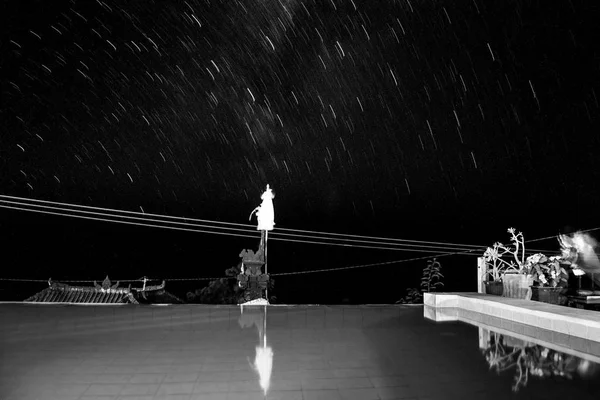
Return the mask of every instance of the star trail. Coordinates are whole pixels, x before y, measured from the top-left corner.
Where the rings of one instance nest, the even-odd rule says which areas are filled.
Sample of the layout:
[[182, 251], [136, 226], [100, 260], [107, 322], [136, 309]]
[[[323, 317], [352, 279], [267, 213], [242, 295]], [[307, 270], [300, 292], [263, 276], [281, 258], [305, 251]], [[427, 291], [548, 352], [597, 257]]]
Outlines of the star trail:
[[238, 221], [250, 211], [267, 182], [275, 189], [279, 223], [310, 227], [323, 217], [354, 221], [371, 232], [392, 232], [397, 223], [434, 228], [442, 217], [476, 226], [485, 222], [501, 235], [510, 224], [526, 231], [544, 218], [544, 227], [559, 230], [562, 224], [590, 224], [597, 211], [590, 208], [599, 193], [597, 185], [599, 65], [593, 17], [599, 6], [583, 1], [565, 0], [550, 4], [534, 1], [444, 1], [388, 0], [382, 1], [298, 0], [98, 1], [9, 2], [1, 47], [1, 186], [4, 194], [157, 212], [179, 209], [193, 217]]

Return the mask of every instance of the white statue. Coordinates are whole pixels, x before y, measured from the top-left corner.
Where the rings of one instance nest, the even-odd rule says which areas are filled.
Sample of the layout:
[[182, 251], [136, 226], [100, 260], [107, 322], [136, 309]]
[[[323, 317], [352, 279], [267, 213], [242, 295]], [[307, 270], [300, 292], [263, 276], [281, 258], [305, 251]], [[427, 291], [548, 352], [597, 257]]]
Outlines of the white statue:
[[255, 208], [250, 215], [250, 220], [253, 214], [256, 212], [258, 223], [257, 230], [261, 230], [270, 231], [274, 229], [274, 209], [273, 202], [274, 194], [267, 183], [266, 191], [261, 196], [262, 201], [261, 205]]

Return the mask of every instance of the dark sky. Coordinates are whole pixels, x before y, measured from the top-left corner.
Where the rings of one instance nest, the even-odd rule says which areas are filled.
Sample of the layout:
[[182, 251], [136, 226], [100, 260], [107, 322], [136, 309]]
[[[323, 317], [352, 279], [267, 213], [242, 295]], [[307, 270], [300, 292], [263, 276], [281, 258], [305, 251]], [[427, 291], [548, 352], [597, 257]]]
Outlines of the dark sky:
[[[2, 194], [162, 214], [244, 223], [268, 182], [275, 191], [276, 222], [280, 227], [481, 244], [507, 239], [506, 228], [513, 225], [529, 238], [552, 235], [568, 226], [585, 229], [600, 226], [598, 181], [600, 69], [596, 22], [600, 6], [590, 1], [367, 1], [240, 0], [236, 1], [10, 1], [3, 3], [0, 72], [0, 186]], [[118, 265], [121, 274], [129, 276], [131, 266], [163, 259], [179, 261], [169, 271], [174, 275], [213, 275], [222, 270], [219, 262], [234, 264], [240, 247], [250, 247], [247, 241], [127, 227], [4, 211], [0, 213], [8, 263], [22, 263], [35, 256], [49, 263]], [[377, 261], [416, 256], [409, 254], [366, 252], [348, 254], [320, 247], [281, 245], [281, 270], [327, 265], [342, 266], [362, 258]], [[35, 250], [37, 246], [77, 248], [78, 255]], [[97, 274], [95, 267], [82, 268], [79, 275]], [[46, 277], [49, 266], [39, 272]]]

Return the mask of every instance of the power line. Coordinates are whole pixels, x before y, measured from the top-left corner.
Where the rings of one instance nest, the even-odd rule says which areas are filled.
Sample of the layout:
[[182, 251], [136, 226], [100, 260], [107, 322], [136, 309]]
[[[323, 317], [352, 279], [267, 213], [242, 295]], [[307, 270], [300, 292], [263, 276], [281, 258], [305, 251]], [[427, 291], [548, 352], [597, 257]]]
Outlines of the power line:
[[[55, 210], [74, 212], [114, 218], [123, 218], [141, 221], [147, 221], [187, 226], [234, 231], [249, 234], [256, 231], [252, 225], [231, 223], [198, 219], [168, 216], [96, 207], [75, 205], [64, 203], [22, 198], [12, 196], [0, 195], [0, 207], [9, 208], [24, 211], [31, 211], [64, 216], [68, 216], [86, 219], [85, 217], [77, 215], [67, 215], [60, 213], [44, 212], [40, 210], [33, 210], [7, 206], [3, 206], [1, 203], [14, 204], [27, 207], [40, 207]], [[482, 251], [485, 246], [411, 240], [329, 233], [324, 233], [312, 231], [278, 228], [278, 230], [284, 230], [296, 232], [308, 232], [320, 235], [333, 235], [343, 238], [321, 237], [275, 232], [271, 240], [275, 240], [315, 244], [328, 244], [337, 246], [380, 249], [385, 250], [398, 250], [399, 248], [380, 247], [381, 245], [392, 246], [404, 246], [405, 251], [414, 251], [410, 247], [429, 249], [433, 252], [444, 250], [464, 250], [471, 248]], [[351, 245], [336, 243], [326, 243], [307, 240], [294, 240], [283, 238], [278, 236], [316, 239], [323, 240], [334, 240], [372, 245], [378, 246]], [[108, 220], [97, 218], [86, 218], [88, 219], [136, 225], [176, 229], [172, 227], [151, 225], [146, 223], [140, 224], [115, 220]], [[209, 225], [186, 222], [170, 221], [164, 221], [148, 218], [148, 216], [155, 216], [161, 218], [200, 222], [211, 222], [213, 226]], [[343, 237], [365, 238], [394, 241], [401, 241], [407, 243], [396, 243], [367, 240], [345, 239]], [[255, 237], [246, 235], [193, 230], [199, 232], [244, 237]], [[223, 224], [248, 227], [246, 229], [223, 227], [214, 224]], [[78, 210], [74, 207], [105, 211], [116, 214], [112, 215], [103, 212]], [[27, 203], [28, 202], [51, 204], [51, 206]], [[15, 199], [19, 201], [2, 200], [2, 198]], [[54, 206], [56, 204], [68, 207], [66, 208]], [[428, 244], [438, 244], [441, 246], [432, 246]], [[429, 243], [425, 244], [409, 244], [411, 243]], [[530, 249], [527, 253], [536, 251]], [[189, 231], [187, 228], [179, 230]], [[117, 215], [123, 213], [128, 215]]]
[[[462, 252], [452, 252], [439, 254], [430, 256], [426, 256], [383, 262], [350, 266], [324, 269], [278, 273], [268, 274], [271, 276], [284, 276], [305, 274], [314, 273], [338, 271], [396, 264], [414, 261], [419, 261], [455, 255], [464, 255], [472, 253], [474, 250]], [[148, 279], [148, 281], [210, 281], [222, 279], [236, 279], [236, 277], [214, 277], [210, 278], [204, 277], [202, 278], [178, 278], [156, 279]], [[0, 278], [0, 281], [38, 282], [49, 282], [46, 280], [20, 279], [12, 278]], [[79, 283], [96, 282], [91, 280], [61, 280], [60, 283]], [[529, 240], [533, 242], [554, 238], [554, 236], [541, 238]], [[583, 232], [589, 232], [597, 230], [600, 230], [600, 227], [580, 231]], [[120, 282], [129, 282], [140, 281], [139, 279], [137, 280], [117, 280]]]
[[[253, 238], [257, 239], [256, 235], [212, 231], [164, 225], [159, 225], [146, 222], [133, 222], [122, 220], [96, 217], [43, 210], [32, 209], [21, 207], [11, 206], [0, 203], [0, 208], [12, 209], [16, 210], [34, 212], [45, 214], [70, 217], [107, 222], [111, 222], [130, 225], [150, 227], [200, 233], [204, 233], [227, 236], [231, 236]], [[329, 245], [343, 247], [372, 249], [383, 250], [416, 252], [429, 253], [436, 253], [441, 250], [428, 249], [392, 247], [375, 246], [371, 246], [355, 244], [351, 244], [322, 242], [311, 240], [301, 240], [275, 237], [274, 240], [299, 243]], [[157, 222], [161, 222], [151, 219], [148, 221]], [[419, 247], [413, 244], [412, 247]], [[447, 251], [452, 249], [443, 249]]]
[[[133, 211], [113, 209], [59, 202], [25, 198], [5, 195], [0, 195], [0, 198], [5, 198], [15, 200], [19, 202], [35, 202], [54, 205], [54, 204], [73, 208], [80, 208], [118, 213], [149, 216], [170, 219], [182, 220], [187, 221], [236, 226], [244, 227], [250, 229], [255, 229], [254, 225], [202, 219], [183, 217], [172, 216], [148, 213], [142, 213]], [[358, 235], [344, 234], [293, 229], [289, 228], [278, 227], [277, 231], [283, 231], [307, 233], [314, 233], [320, 235], [326, 235], [342, 237], [349, 237], [369, 239], [395, 241], [413, 243], [420, 243], [437, 244], [450, 246], [469, 247], [482, 247], [482, 246], [441, 242], [433, 242], [391, 238], [378, 237]]]
[[[147, 221], [163, 223], [167, 221], [162, 221], [149, 218], [144, 218], [129, 216], [116, 216], [108, 214], [96, 212], [79, 210], [50, 206], [23, 203], [4, 200], [0, 200], [0, 207], [24, 211], [37, 212], [55, 215], [66, 216], [110, 222], [125, 223], [133, 225], [144, 226], [161, 227], [178, 229], [164, 225], [157, 225], [149, 224]], [[362, 241], [350, 239], [345, 239], [347, 241], [370, 244], [369, 246], [357, 244], [329, 243], [321, 242], [310, 240], [296, 240], [278, 237], [277, 234], [272, 240], [290, 241], [295, 242], [317, 244], [327, 244], [337, 246], [367, 248], [388, 250], [394, 250], [417, 251], [422, 252], [429, 248], [429, 252], [438, 252], [440, 248], [435, 246], [408, 244], [401, 247], [395, 243], [391, 243], [367, 241]], [[212, 227], [212, 226], [180, 222], [168, 221], [171, 224], [188, 226], [196, 228], [197, 227], [223, 229], [227, 229], [250, 234], [249, 230], [244, 230], [236, 228]], [[202, 231], [194, 228], [193, 231], [198, 232], [247, 237], [255, 237], [253, 236], [207, 231]], [[121, 218], [121, 220], [90, 217], [74, 214], [75, 213], [91, 214], [98, 216], [114, 218]], [[27, 207], [39, 207], [52, 210], [65, 211], [69, 212], [70, 214], [28, 208]], [[305, 238], [310, 236], [305, 235], [281, 234], [282, 235]], [[127, 222], [122, 219], [130, 219], [143, 222]], [[391, 247], [372, 246], [373, 244], [380, 245], [389, 245], [397, 247]], [[449, 249], [444, 248], [444, 250], [466, 250], [461, 248]], [[315, 238], [318, 239], [341, 240], [343, 239], [319, 238]], [[5, 203], [12, 204], [13, 206], [5, 205]], [[189, 230], [182, 227], [180, 230]], [[14, 206], [15, 204], [26, 208]]]
[[147, 223], [140, 223], [125, 221], [121, 221], [112, 219], [101, 218], [71, 214], [62, 213], [42, 210], [29, 209], [20, 207], [9, 206], [0, 203], [0, 208], [12, 209], [16, 210], [34, 212], [45, 214], [78, 218], [85, 219], [107, 222], [112, 222], [131, 225], [144, 226], [176, 230], [193, 232], [208, 233], [220, 235], [234, 236], [256, 238], [256, 236], [244, 235], [232, 233], [218, 232], [206, 231], [179, 227], [175, 227], [164, 225], [155, 225]]
[[[20, 205], [27, 207], [39, 207], [48, 209], [103, 216], [113, 218], [129, 219], [139, 221], [145, 221], [158, 222], [162, 223], [167, 222], [172, 225], [195, 227], [210, 228], [240, 232], [252, 235], [256, 233], [256, 229], [252, 230], [205, 225], [206, 224], [195, 224], [184, 222], [154, 220], [156, 219], [130, 216], [115, 216], [108, 214], [96, 212], [79, 210], [72, 210], [65, 208], [50, 206], [30, 204], [8, 201], [0, 199], [0, 208], [3, 203]], [[306, 240], [293, 240], [279, 237], [280, 235], [293, 237], [313, 239], [311, 236], [294, 234], [276, 233], [272, 240], [288, 241], [315, 244], [326, 244], [349, 247], [398, 250], [401, 244], [385, 242], [365, 241], [350, 239], [344, 239], [348, 242], [379, 245], [384, 245], [397, 246], [393, 248], [377, 246], [372, 246], [352, 245], [340, 243], [329, 243]], [[407, 244], [403, 248], [412, 247], [430, 249], [434, 252], [440, 250], [439, 246]], [[314, 239], [330, 240], [344, 240], [332, 238], [320, 237]], [[67, 216], [85, 219], [87, 217], [71, 214]], [[151, 226], [144, 222], [142, 223], [130, 223], [141, 226]], [[25, 211], [38, 212], [43, 212], [42, 210], [28, 209]], [[110, 222], [122, 222], [122, 221], [111, 219]], [[232, 236], [251, 237], [255, 236], [239, 235]], [[207, 233], [207, 231], [203, 231], [195, 230], [195, 231]], [[6, 206], [5, 208], [18, 208]], [[99, 220], [107, 221], [104, 218]], [[220, 233], [225, 235], [228, 233]], [[451, 248], [449, 250], [457, 250]], [[22, 208], [17, 209], [24, 210]]]
[[[23, 282], [33, 282], [48, 283], [51, 279], [42, 280], [44, 279], [34, 279], [12, 278], [0, 278], [0, 281]], [[60, 280], [55, 282], [64, 283], [84, 283], [103, 282], [96, 279], [97, 280]], [[111, 280], [111, 282], [127, 283], [136, 282], [143, 282], [143, 279], [130, 279], [128, 280]], [[158, 281], [162, 282], [163, 280], [167, 281], [167, 279], [147, 279], [146, 282], [158, 282]], [[218, 277], [213, 279], [219, 279]]]
[[[141, 223], [135, 222], [78, 215], [72, 212], [84, 212], [80, 210], [70, 210], [62, 208], [27, 204], [23, 204], [16, 202], [0, 200], [0, 206], [3, 208], [42, 213], [47, 214], [119, 223], [142, 226], [146, 226], [196, 232], [201, 232], [234, 236], [251, 237], [255, 238], [255, 236], [237, 234], [221, 232], [215, 232], [162, 225], [156, 225], [145, 222]], [[458, 251], [430, 256], [399, 260], [386, 262], [317, 270], [301, 271], [271, 274], [271, 276], [281, 276], [345, 270], [370, 267], [375, 266], [397, 264], [412, 261], [421, 260], [451, 255], [468, 254], [482, 249], [471, 249], [464, 251]], [[214, 277], [210, 278], [183, 278], [163, 279], [166, 281], [210, 281], [220, 279], [233, 279], [236, 277]], [[333, 243], [326, 243], [311, 241], [304, 241], [281, 238], [277, 238], [280, 240], [307, 243], [338, 245], [349, 247], [368, 247], [366, 246], [348, 245]], [[45, 280], [17, 279], [9, 278], [0, 278], [0, 281], [39, 282], [48, 282]], [[33, 206], [49, 208], [55, 210], [71, 211], [71, 214], [66, 213], [25, 208], [29, 206]], [[95, 282], [91, 280], [67, 280], [60, 282], [67, 283], [82, 283]], [[408, 249], [404, 251], [423, 252], [438, 252], [431, 250]], [[5, 203], [21, 205], [26, 207], [19, 207], [2, 204], [1, 203]], [[119, 282], [132, 282], [140, 280], [119, 280]], [[97, 215], [108, 216], [106, 214], [94, 212], [93, 215]], [[140, 220], [144, 220], [143, 218], [129, 217], [125, 217]], [[156, 281], [159, 279], [150, 279], [150, 281]], [[157, 221], [152, 219], [146, 219], [152, 221]], [[389, 247], [384, 249], [391, 250]]]
[[[196, 222], [209, 223], [215, 225], [221, 224], [222, 225], [238, 226], [255, 230], [255, 226], [253, 225], [201, 219], [163, 215], [159, 214], [143, 213], [131, 211], [72, 204], [59, 202], [24, 198], [4, 195], [0, 195], [0, 198], [4, 198], [16, 200], [21, 203], [25, 202], [35, 202], [53, 205], [65, 206], [71, 208], [80, 208], [115, 213], [120, 213], [132, 215], [138, 215], [149, 216], [168, 219], [183, 220], [187, 222]], [[277, 231], [289, 232], [312, 233], [323, 236], [328, 236], [347, 237], [368, 239], [392, 241], [411, 243], [417, 243], [436, 244], [444, 246], [459, 247], [477, 247], [479, 248], [484, 247], [476, 245], [423, 241], [380, 237], [357, 235], [333, 233], [294, 229], [278, 227]], [[291, 234], [279, 233], [281, 235], [293, 236]], [[214, 227], [218, 229], [225, 229], [221, 227]], [[230, 230], [235, 228], [226, 228]]]
[[[272, 273], [268, 275], [272, 277], [277, 276], [285, 276], [324, 272], [328, 272], [355, 269], [404, 263], [407, 262], [424, 260], [466, 253], [447, 253], [431, 256], [427, 256], [383, 262], [357, 265], [351, 266], [332, 268], [313, 270], [289, 272], [277, 273]], [[203, 277], [199, 278], [176, 278], [154, 279], [148, 279], [147, 282], [162, 281], [210, 281], [222, 279], [237, 279], [237, 277]], [[47, 283], [49, 280], [33, 279], [0, 278], [0, 281], [36, 282], [40, 282]], [[98, 282], [97, 280], [60, 280], [59, 283], [87, 283]], [[137, 282], [141, 279], [135, 280], [111, 280], [114, 282]]]
[[[0, 207], [10, 209], [101, 221], [185, 231], [242, 237], [257, 238], [254, 230], [205, 225], [186, 222], [164, 221], [148, 218], [146, 216], [154, 216], [166, 219], [171, 219], [237, 226], [242, 226], [254, 229], [253, 225], [222, 222], [135, 212], [102, 208], [96, 207], [71, 205], [66, 203], [50, 202], [41, 200], [23, 199], [26, 201], [64, 205], [71, 208], [62, 208], [54, 206], [46, 206], [24, 202], [0, 200]], [[317, 244], [326, 244], [339, 246], [391, 250], [437, 253], [442, 250], [426, 250], [407, 248], [407, 246], [415, 247], [434, 248], [456, 251], [441, 254], [379, 263], [304, 271], [288, 272], [271, 274], [271, 276], [282, 276], [346, 270], [383, 265], [390, 265], [412, 261], [429, 259], [453, 255], [465, 255], [482, 250], [485, 246], [463, 245], [474, 248], [469, 249], [459, 248], [452, 249], [433, 246], [409, 244], [407, 243], [423, 243], [438, 244], [446, 246], [461, 245], [450, 243], [420, 241], [330, 233], [323, 233], [315, 231], [299, 230], [279, 228], [278, 230], [283, 230], [335, 236], [342, 238], [312, 237], [308, 235], [299, 235], [282, 233], [278, 235], [306, 238], [306, 237], [324, 240], [342, 240], [362, 243], [392, 245], [401, 245], [403, 244], [347, 239], [342, 239], [348, 237], [407, 242], [403, 248], [393, 248], [377, 246], [349, 245], [350, 244], [321, 242], [310, 240], [297, 240], [278, 237], [273, 237], [273, 240]], [[219, 279], [234, 279], [234, 277], [214, 277], [210, 278], [181, 278], [165, 279], [165, 281], [209, 281]], [[218, 232], [164, 225], [164, 223], [179, 225], [226, 230], [245, 233]], [[45, 280], [28, 280], [22, 279], [0, 278], [1, 281], [48, 282]], [[74, 207], [113, 212], [114, 215], [103, 213], [78, 210]], [[528, 243], [557, 238], [556, 235], [525, 241]], [[68, 211], [66, 213], [27, 208], [28, 207], [43, 207], [51, 210]], [[98, 215], [109, 218], [102, 218], [79, 215], [74, 213]], [[11, 196], [0, 195], [0, 198], [22, 199]], [[600, 229], [600, 228], [592, 228], [581, 232], [588, 232]], [[95, 281], [61, 281], [66, 282], [77, 282], [82, 283]], [[132, 222], [124, 220], [125, 218], [143, 222]], [[132, 282], [140, 280], [122, 280], [119, 282]], [[118, 214], [118, 213], [143, 216], [139, 217]], [[162, 223], [163, 225], [152, 224], [146, 221]], [[23, 206], [19, 207], [3, 204], [4, 203]], [[538, 252], [536, 249], [525, 252]]]
[[240, 226], [250, 228], [255, 228], [255, 226], [250, 224], [232, 223], [231, 222], [215, 221], [200, 219], [165, 215], [148, 213], [141, 213], [133, 211], [98, 207], [51, 201], [4, 195], [0, 195], [0, 198], [5, 198], [25, 202], [35, 202], [54, 205], [53, 204], [74, 208], [78, 207], [79, 208], [104, 211], [118, 213], [139, 215], [139, 214], [157, 217], [174, 219], [198, 222], [205, 222], [225, 225]]
[[[557, 235], [553, 235], [553, 236], [544, 237], [530, 240], [526, 240], [524, 243], [538, 242], [541, 241], [552, 239], [556, 239]], [[597, 228], [592, 228], [584, 230], [580, 230], [579, 232], [584, 233], [600, 230], [600, 227], [595, 227]]]
[[[257, 230], [251, 231], [235, 228], [214, 227], [207, 225], [168, 221], [162, 221], [149, 218], [144, 218], [129, 216], [117, 216], [103, 213], [48, 206], [15, 202], [0, 199], [0, 207], [10, 209], [25, 211], [36, 212], [47, 214], [118, 223], [140, 226], [163, 228], [177, 230], [231, 236], [256, 238], [254, 234]], [[401, 247], [397, 244], [393, 243], [366, 241], [362, 241], [350, 239], [345, 239], [347, 241], [369, 244], [367, 245], [325, 242], [312, 240], [297, 240], [278, 237], [280, 235], [306, 238], [304, 237], [312, 238], [306, 235], [282, 234], [277, 234], [271, 239], [275, 240], [300, 243], [328, 245], [344, 247], [400, 251], [425, 252], [434, 253], [441, 251], [462, 251], [467, 250], [482, 251], [483, 247], [470, 249], [460, 248], [445, 248], [426, 245], [406, 244]], [[205, 228], [226, 229], [242, 232], [247, 234], [223, 232], [218, 232], [195, 229], [189, 229], [164, 225], [157, 225], [149, 223], [146, 221], [188, 226], [196, 228], [201, 227]], [[4, 205], [3, 203], [15, 204], [27, 207], [40, 207], [52, 210], [67, 211], [71, 214]], [[121, 220], [91, 217], [74, 214], [75, 213], [80, 213], [96, 215], [113, 218], [121, 218]], [[344, 239], [324, 238], [318, 237], [315, 239], [328, 240], [344, 240]], [[144, 222], [131, 222], [123, 220], [125, 218]], [[378, 245], [397, 246], [393, 247], [374, 246]], [[525, 252], [528, 253], [534, 252], [531, 250]]]

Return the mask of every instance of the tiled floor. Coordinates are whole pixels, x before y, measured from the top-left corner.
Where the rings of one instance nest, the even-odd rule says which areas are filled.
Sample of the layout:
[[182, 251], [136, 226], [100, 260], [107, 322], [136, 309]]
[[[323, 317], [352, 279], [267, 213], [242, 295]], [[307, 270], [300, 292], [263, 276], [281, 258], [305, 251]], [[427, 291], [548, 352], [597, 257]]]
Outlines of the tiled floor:
[[[489, 372], [485, 361], [479, 352], [477, 329], [461, 323], [439, 324], [423, 319], [423, 307], [393, 306], [330, 307], [324, 306], [270, 307], [262, 307], [246, 308], [242, 314], [239, 307], [189, 305], [162, 307], [140, 306], [76, 306], [0, 304], [0, 400], [114, 400], [159, 399], [210, 400], [275, 399], [295, 400], [464, 399], [503, 399], [511, 397], [510, 383]], [[567, 383], [545, 382], [551, 392], [523, 392], [522, 398], [564, 398], [575, 389]], [[268, 380], [265, 370], [253, 367], [268, 365], [273, 366]], [[578, 399], [594, 398], [587, 389], [578, 395]], [[266, 348], [272, 351], [272, 357], [258, 357]], [[264, 384], [269, 384], [266, 396], [261, 386], [261, 370]]]

